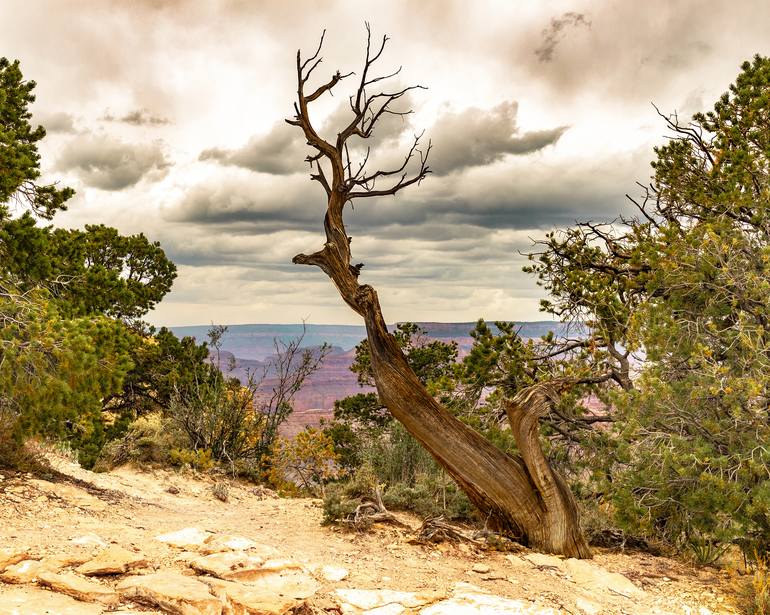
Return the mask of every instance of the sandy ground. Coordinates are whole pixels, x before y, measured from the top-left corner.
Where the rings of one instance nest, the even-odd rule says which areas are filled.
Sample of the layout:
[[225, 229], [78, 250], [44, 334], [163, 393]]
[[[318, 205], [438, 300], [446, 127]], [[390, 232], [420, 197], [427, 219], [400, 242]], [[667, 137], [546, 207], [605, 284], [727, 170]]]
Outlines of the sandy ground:
[[[102, 475], [89, 472], [64, 459], [54, 459], [55, 466], [72, 480], [48, 481], [26, 475], [5, 474], [0, 481], [0, 544], [5, 547], [29, 547], [46, 554], [67, 552], [73, 549], [72, 539], [89, 535], [138, 549], [157, 562], [174, 566], [174, 553], [152, 537], [191, 526], [219, 533], [240, 535], [270, 546], [305, 564], [342, 566], [350, 571], [348, 577], [325, 588], [328, 592], [337, 587], [398, 589], [403, 591], [448, 590], [459, 581], [470, 582], [497, 596], [525, 600], [566, 613], [587, 613], [596, 605], [598, 613], [734, 613], [728, 575], [712, 568], [700, 568], [666, 558], [636, 553], [628, 554], [599, 550], [593, 562], [607, 571], [623, 574], [644, 591], [644, 598], [630, 598], [610, 592], [591, 592], [571, 581], [563, 572], [546, 565], [537, 566], [519, 555], [474, 550], [466, 545], [445, 544], [424, 546], [409, 543], [409, 531], [382, 525], [362, 534], [321, 526], [321, 501], [313, 499], [278, 499], [259, 495], [251, 484], [230, 482], [228, 502], [219, 501], [211, 493], [212, 479], [204, 476], [160, 470], [141, 471], [127, 466]], [[471, 569], [478, 562], [487, 565], [490, 571], [482, 575]], [[419, 521], [405, 516], [404, 520], [415, 528]]]

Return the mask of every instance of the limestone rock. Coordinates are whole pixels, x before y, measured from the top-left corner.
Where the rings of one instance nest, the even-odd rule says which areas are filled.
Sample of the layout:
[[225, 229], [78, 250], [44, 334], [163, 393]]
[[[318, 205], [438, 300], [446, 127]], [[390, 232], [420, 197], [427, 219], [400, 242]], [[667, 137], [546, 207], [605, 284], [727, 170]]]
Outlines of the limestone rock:
[[490, 594], [470, 584], [464, 583], [458, 583], [453, 590], [453, 594], [451, 598], [437, 602], [420, 610], [420, 615], [558, 615], [558, 611], [551, 608], [539, 606], [523, 600], [515, 600], [504, 598]]
[[204, 542], [199, 551], [206, 555], [219, 552], [230, 551], [242, 551], [256, 549], [266, 556], [271, 555], [277, 555], [277, 551], [268, 546], [260, 545], [249, 539], [241, 536], [215, 534], [208, 537]]
[[341, 567], [326, 565], [321, 568], [321, 574], [325, 580], [333, 582], [337, 582], [343, 580], [347, 577], [349, 573], [347, 569]]
[[48, 569], [43, 562], [35, 560], [24, 560], [6, 568], [0, 575], [0, 581], [12, 584], [30, 584], [36, 582], [40, 573]]
[[601, 605], [585, 597], [577, 596], [575, 603], [580, 612], [586, 615], [600, 615], [602, 609]]
[[530, 553], [523, 556], [524, 559], [536, 567], [551, 568], [562, 570], [564, 566], [564, 561], [561, 559], [553, 555], [538, 553]]
[[565, 561], [565, 569], [575, 583], [590, 591], [595, 590], [607, 590], [628, 597], [635, 597], [642, 596], [646, 593], [626, 577], [618, 573], [612, 573], [586, 560], [580, 560], [571, 558]]
[[436, 600], [437, 596], [430, 594], [419, 594], [412, 592], [407, 592], [383, 589], [379, 590], [373, 590], [340, 588], [335, 591], [342, 602], [357, 609], [368, 611], [396, 604], [403, 607], [402, 611], [406, 609], [413, 609], [430, 604]]
[[265, 559], [259, 555], [244, 552], [229, 551], [191, 558], [188, 562], [189, 566], [200, 573], [208, 574], [226, 580], [251, 582], [269, 574], [291, 570], [302, 570], [301, 566], [293, 561], [287, 560]]
[[78, 566], [90, 560], [93, 556], [87, 552], [83, 551], [81, 552], [72, 552], [53, 555], [46, 557], [42, 560], [46, 568], [51, 571], [57, 571], [63, 568], [68, 568], [74, 566]]
[[196, 549], [203, 545], [208, 538], [212, 535], [211, 532], [192, 527], [177, 531], [156, 536], [155, 537], [156, 540], [163, 542], [169, 545], [187, 550]]
[[481, 563], [477, 563], [472, 566], [472, 571], [481, 574], [485, 574], [490, 572], [490, 567], [486, 564]]
[[319, 586], [308, 574], [296, 570], [279, 573], [267, 574], [255, 582], [247, 583], [239, 583], [218, 579], [202, 579], [211, 587], [213, 592], [229, 605], [237, 615], [282, 615], [299, 607], [318, 590]]
[[211, 594], [206, 584], [194, 578], [186, 576], [174, 571], [164, 571], [153, 574], [127, 577], [116, 586], [121, 598], [134, 600], [141, 603], [157, 607], [175, 615], [221, 615], [223, 610], [223, 604], [221, 600]]
[[84, 579], [72, 573], [55, 573], [48, 571], [42, 571], [38, 578], [40, 584], [60, 593], [68, 595], [78, 600], [89, 602], [96, 602], [110, 606], [118, 604], [118, 594], [110, 588], [95, 582]]
[[29, 549], [11, 548], [0, 548], [0, 571], [4, 570], [8, 567], [29, 558], [30, 553]]
[[83, 603], [65, 595], [35, 588], [25, 588], [0, 589], [0, 615], [30, 615], [34, 614], [79, 615], [99, 615], [104, 611], [100, 605]]
[[112, 545], [98, 554], [92, 559], [84, 563], [75, 570], [86, 576], [93, 576], [119, 574], [123, 574], [132, 569], [143, 567], [148, 565], [148, 561], [140, 554], [129, 551], [118, 545]]
[[263, 557], [248, 555], [242, 552], [233, 552], [229, 551], [191, 558], [188, 563], [196, 572], [211, 575], [221, 579], [249, 581], [255, 579], [264, 574], [261, 567], [265, 561]]
[[77, 536], [70, 538], [70, 542], [77, 545], [86, 546], [98, 546], [102, 547], [107, 546], [108, 543], [99, 536], [95, 534], [87, 534], [85, 535]]

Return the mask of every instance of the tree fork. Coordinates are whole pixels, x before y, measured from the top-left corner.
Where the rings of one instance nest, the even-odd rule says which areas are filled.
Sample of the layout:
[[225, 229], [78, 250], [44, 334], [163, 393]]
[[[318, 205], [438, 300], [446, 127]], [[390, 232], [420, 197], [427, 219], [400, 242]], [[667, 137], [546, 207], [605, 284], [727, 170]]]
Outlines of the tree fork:
[[[577, 506], [563, 479], [551, 469], [539, 443], [538, 422], [555, 393], [553, 389], [541, 386], [525, 390], [515, 397], [508, 410], [508, 416], [521, 456], [513, 457], [500, 450], [478, 433], [457, 419], [428, 393], [410, 367], [392, 335], [388, 332], [376, 292], [372, 287], [358, 283], [359, 266], [351, 266], [350, 242], [343, 221], [343, 206], [352, 199], [390, 195], [422, 180], [430, 172], [427, 162], [430, 144], [423, 153], [418, 147], [422, 135], [416, 136], [402, 167], [388, 171], [365, 172], [366, 160], [353, 172], [346, 143], [350, 135], [368, 139], [378, 118], [390, 111], [388, 106], [417, 85], [389, 93], [368, 94], [366, 87], [384, 78], [368, 77], [372, 65], [381, 54], [387, 38], [383, 37], [379, 51], [371, 55], [371, 33], [367, 23], [367, 50], [365, 64], [356, 94], [349, 99], [354, 120], [339, 134], [335, 145], [325, 141], [312, 126], [308, 111], [308, 103], [334, 88], [343, 77], [338, 71], [333, 78], [309, 95], [304, 95], [304, 86], [319, 63], [323, 37], [314, 55], [304, 62], [297, 53], [298, 98], [295, 108], [296, 116], [286, 122], [302, 129], [308, 144], [318, 152], [307, 159], [318, 166], [318, 174], [310, 176], [324, 185], [328, 199], [324, 225], [326, 241], [322, 249], [310, 255], [300, 254], [294, 257], [293, 263], [319, 266], [334, 283], [343, 299], [365, 322], [374, 378], [379, 397], [392, 414], [453, 478], [495, 529], [506, 532], [534, 549], [574, 557], [591, 557], [590, 550], [579, 528]], [[327, 182], [320, 163], [325, 158], [331, 167], [331, 185]], [[406, 170], [417, 153], [420, 167], [410, 175]], [[375, 182], [392, 179], [390, 187], [378, 188]]]

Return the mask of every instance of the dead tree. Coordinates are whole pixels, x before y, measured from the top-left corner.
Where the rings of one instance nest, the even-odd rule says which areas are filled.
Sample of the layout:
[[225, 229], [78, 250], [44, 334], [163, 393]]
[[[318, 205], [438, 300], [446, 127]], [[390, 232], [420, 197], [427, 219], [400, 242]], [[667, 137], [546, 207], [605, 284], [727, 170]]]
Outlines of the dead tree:
[[385, 171], [367, 169], [368, 151], [361, 162], [352, 163], [348, 141], [353, 137], [369, 139], [378, 121], [387, 114], [406, 115], [390, 106], [420, 85], [387, 91], [378, 91], [380, 83], [401, 71], [374, 77], [371, 69], [382, 54], [388, 37], [372, 48], [371, 32], [367, 23], [366, 57], [355, 93], [350, 98], [351, 119], [332, 143], [321, 137], [311, 121], [309, 105], [336, 87], [340, 81], [352, 75], [338, 72], [320, 86], [310, 90], [309, 79], [322, 60], [323, 35], [314, 55], [304, 60], [298, 50], [296, 63], [298, 89], [294, 116], [286, 122], [301, 129], [313, 153], [306, 158], [312, 169], [310, 177], [322, 186], [328, 199], [324, 222], [326, 241], [320, 251], [294, 256], [294, 264], [313, 265], [324, 271], [336, 286], [344, 301], [365, 321], [376, 388], [385, 406], [447, 471], [496, 530], [509, 534], [534, 549], [574, 557], [590, 557], [590, 551], [579, 527], [577, 510], [570, 490], [550, 466], [539, 443], [538, 419], [547, 409], [553, 392], [546, 385], [524, 391], [511, 402], [508, 414], [521, 456], [508, 456], [441, 406], [421, 385], [386, 326], [375, 289], [358, 281], [361, 265], [352, 265], [350, 241], [343, 220], [344, 207], [353, 200], [389, 196], [421, 181], [430, 171], [427, 163], [431, 145], [421, 148], [421, 137], [416, 135], [400, 167]]

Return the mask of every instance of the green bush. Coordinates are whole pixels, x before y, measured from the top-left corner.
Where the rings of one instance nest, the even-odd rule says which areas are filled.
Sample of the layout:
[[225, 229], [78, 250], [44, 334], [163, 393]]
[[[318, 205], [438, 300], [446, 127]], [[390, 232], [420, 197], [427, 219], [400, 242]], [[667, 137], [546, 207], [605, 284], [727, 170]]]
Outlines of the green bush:
[[345, 486], [341, 484], [335, 484], [327, 487], [323, 500], [323, 512], [322, 525], [329, 525], [337, 523], [351, 515], [360, 501], [346, 496], [345, 491]]
[[168, 419], [164, 419], [160, 413], [152, 413], [138, 418], [130, 424], [126, 433], [123, 437], [110, 442], [103, 448], [100, 456], [95, 466], [95, 470], [102, 471], [130, 463], [143, 464], [151, 463], [164, 464], [172, 464], [172, 452], [180, 450], [185, 442], [181, 433], [176, 430]]

